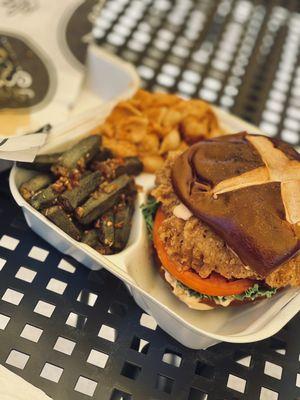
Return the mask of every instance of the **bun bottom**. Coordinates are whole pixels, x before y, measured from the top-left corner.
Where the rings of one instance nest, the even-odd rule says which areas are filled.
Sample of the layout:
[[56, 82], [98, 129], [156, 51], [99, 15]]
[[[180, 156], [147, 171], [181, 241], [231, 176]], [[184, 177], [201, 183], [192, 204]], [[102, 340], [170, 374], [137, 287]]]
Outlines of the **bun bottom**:
[[184, 290], [178, 289], [176, 285], [176, 279], [174, 278], [161, 266], [159, 270], [161, 276], [168, 284], [172, 290], [173, 295], [175, 295], [180, 301], [184, 303], [190, 308], [196, 310], [203, 311], [207, 311], [211, 310], [222, 307], [221, 308], [233, 306], [239, 306], [250, 303], [253, 303], [264, 299], [264, 297], [259, 297], [254, 300], [248, 298], [243, 300], [233, 300], [228, 304], [224, 305], [215, 303], [213, 300], [208, 299], [204, 299], [200, 300], [196, 298], [191, 296], [187, 296], [184, 292]]

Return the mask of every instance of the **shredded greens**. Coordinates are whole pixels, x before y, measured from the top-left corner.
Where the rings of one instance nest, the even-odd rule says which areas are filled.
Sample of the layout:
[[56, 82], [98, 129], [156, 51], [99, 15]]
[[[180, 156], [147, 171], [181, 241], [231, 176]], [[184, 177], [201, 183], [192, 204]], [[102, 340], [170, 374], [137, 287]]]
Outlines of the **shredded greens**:
[[225, 296], [213, 296], [200, 293], [188, 288], [188, 287], [181, 283], [182, 282], [177, 281], [176, 285], [185, 290], [191, 296], [199, 298], [199, 300], [205, 299], [217, 302], [218, 303], [226, 302], [228, 300], [233, 300], [231, 301], [237, 300], [242, 301], [246, 299], [253, 300], [259, 297], [265, 297], [270, 298], [276, 293], [277, 289], [275, 288], [271, 288], [266, 286], [262, 286], [256, 283], [250, 288], [241, 294], [237, 295]]
[[153, 196], [149, 196], [147, 200], [147, 203], [142, 205], [141, 208], [146, 224], [149, 237], [152, 241], [152, 236], [154, 217], [156, 212], [160, 204]]

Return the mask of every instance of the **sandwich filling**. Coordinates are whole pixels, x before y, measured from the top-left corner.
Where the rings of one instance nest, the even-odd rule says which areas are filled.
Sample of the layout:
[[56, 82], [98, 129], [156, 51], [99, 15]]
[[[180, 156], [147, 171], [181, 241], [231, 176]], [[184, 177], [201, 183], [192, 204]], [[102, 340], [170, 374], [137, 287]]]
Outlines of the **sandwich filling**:
[[[246, 155], [237, 148], [245, 144], [247, 134], [240, 134], [224, 140], [232, 143], [236, 151], [231, 153], [222, 148], [228, 159], [222, 159], [221, 148], [213, 148], [209, 142], [207, 148], [202, 149], [202, 154], [195, 155], [195, 145], [181, 155], [174, 154], [157, 174], [156, 188], [151, 192], [155, 199], [146, 212], [148, 217], [147, 227], [151, 230], [151, 207], [158, 215], [160, 210], [164, 216], [153, 232], [153, 236], [158, 238], [159, 247], [164, 249], [164, 261], [160, 256], [154, 241], [157, 253], [165, 271], [165, 278], [172, 287], [174, 294], [191, 307], [202, 302], [226, 306], [233, 302], [242, 302], [271, 297], [277, 289], [289, 285], [300, 286], [300, 270], [298, 202], [287, 199], [300, 179], [299, 160], [300, 156], [290, 147], [280, 142], [272, 145], [276, 150], [280, 149], [284, 154], [280, 162], [286, 163], [286, 170], [292, 178], [276, 176], [276, 168], [271, 161], [266, 174], [266, 157], [263, 152], [258, 155], [253, 145]], [[254, 170], [264, 170], [263, 174], [259, 172], [245, 181], [238, 178]], [[242, 198], [235, 197], [237, 193], [245, 190], [246, 195]], [[178, 160], [188, 154], [186, 165]], [[193, 168], [188, 180], [186, 168], [191, 168], [192, 164]], [[217, 172], [214, 177], [214, 170], [217, 165]], [[231, 215], [223, 213], [227, 209]], [[234, 240], [226, 240], [233, 235]], [[204, 160], [205, 168], [200, 164]], [[287, 164], [287, 159], [293, 162]]]
[[243, 302], [248, 301], [253, 301], [257, 299], [262, 297], [269, 298], [275, 294], [277, 290], [276, 288], [261, 287], [260, 285], [256, 283], [250, 288], [241, 294], [237, 295], [227, 296], [216, 296], [203, 294], [199, 292], [193, 290], [189, 288], [180, 282], [175, 279], [168, 271], [164, 270], [165, 280], [169, 283], [172, 288], [173, 294], [186, 304], [193, 309], [199, 309], [203, 310], [203, 307], [198, 304], [204, 302], [208, 302], [207, 307], [208, 310], [214, 307], [209, 304], [219, 305], [225, 307], [229, 306], [232, 302], [241, 301]]
[[[148, 222], [147, 227], [151, 229], [151, 235], [158, 257], [162, 264], [161, 268], [164, 274], [164, 278], [172, 288], [173, 294], [186, 304], [191, 308], [201, 310], [208, 310], [217, 305], [226, 307], [233, 303], [254, 301], [259, 298], [267, 298], [272, 297], [278, 289], [269, 287], [262, 282], [245, 279], [235, 279], [227, 280], [219, 274], [214, 272], [208, 277], [204, 279], [200, 277], [191, 269], [186, 269], [180, 264], [170, 258], [164, 245], [159, 235], [159, 230], [165, 218], [162, 208], [158, 208], [152, 200], [143, 211], [148, 216]], [[151, 210], [155, 212], [154, 223], [149, 218], [151, 214]]]

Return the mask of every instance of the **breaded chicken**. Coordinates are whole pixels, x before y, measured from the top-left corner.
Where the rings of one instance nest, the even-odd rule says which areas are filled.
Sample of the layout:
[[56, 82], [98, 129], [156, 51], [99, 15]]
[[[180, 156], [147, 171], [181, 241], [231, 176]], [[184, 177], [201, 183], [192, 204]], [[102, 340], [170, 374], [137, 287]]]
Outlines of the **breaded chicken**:
[[177, 217], [173, 213], [174, 208], [181, 203], [180, 202], [173, 189], [171, 181], [171, 169], [175, 155], [170, 157], [163, 168], [157, 173], [156, 187], [152, 192], [153, 196], [162, 203], [162, 208], [166, 218], [159, 229], [159, 233], [160, 237], [165, 244], [169, 256], [177, 261], [181, 264], [183, 269], [193, 268], [201, 277], [206, 278], [214, 271], [219, 273], [228, 279], [233, 278], [248, 278], [261, 280], [265, 279], [266, 283], [272, 287], [282, 287], [288, 285], [296, 286], [300, 284], [300, 254], [280, 267], [265, 278], [256, 274], [251, 268], [243, 264], [239, 257], [227, 246], [223, 239], [219, 236], [207, 225], [192, 215], [187, 221]]

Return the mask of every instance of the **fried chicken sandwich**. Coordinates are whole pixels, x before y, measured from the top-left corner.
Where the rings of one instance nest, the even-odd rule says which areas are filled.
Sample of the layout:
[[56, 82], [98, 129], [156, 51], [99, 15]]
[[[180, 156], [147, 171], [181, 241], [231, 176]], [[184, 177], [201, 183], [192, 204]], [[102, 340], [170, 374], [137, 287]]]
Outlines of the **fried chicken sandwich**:
[[242, 304], [271, 297], [281, 288], [300, 285], [300, 154], [290, 146], [276, 139], [241, 132], [241, 133], [203, 140], [195, 144], [181, 154], [169, 158], [162, 169], [157, 173], [156, 186], [152, 193], [156, 202], [156, 211], [153, 228], [153, 242], [161, 267], [162, 274], [176, 296], [191, 308], [201, 310], [224, 306]]

